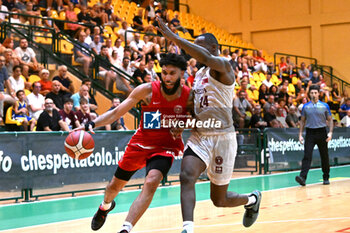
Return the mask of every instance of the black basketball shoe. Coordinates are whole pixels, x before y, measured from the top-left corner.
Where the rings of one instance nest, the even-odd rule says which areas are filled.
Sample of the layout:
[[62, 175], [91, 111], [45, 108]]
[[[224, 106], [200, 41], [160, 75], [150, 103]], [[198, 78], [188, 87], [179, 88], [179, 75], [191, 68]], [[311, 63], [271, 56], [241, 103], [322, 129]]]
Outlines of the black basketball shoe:
[[256, 190], [252, 192], [251, 195], [254, 195], [256, 198], [256, 203], [252, 204], [248, 206], [245, 206], [246, 211], [245, 212], [243, 220], [243, 225], [246, 227], [250, 227], [256, 220], [259, 214], [259, 209], [262, 196], [260, 191]]
[[92, 220], [91, 225], [91, 229], [95, 231], [100, 229], [103, 225], [104, 224], [108, 213], [114, 209], [115, 205], [116, 205], [114, 200], [113, 200], [109, 209], [105, 211], [100, 209], [100, 206], [95, 214]]

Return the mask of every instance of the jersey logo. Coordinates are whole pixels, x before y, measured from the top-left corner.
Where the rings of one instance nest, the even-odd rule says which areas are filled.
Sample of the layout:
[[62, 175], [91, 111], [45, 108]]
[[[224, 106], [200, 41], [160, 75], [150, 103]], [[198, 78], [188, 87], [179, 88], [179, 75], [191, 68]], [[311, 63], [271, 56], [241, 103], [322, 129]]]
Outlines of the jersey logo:
[[143, 126], [144, 129], [160, 129], [161, 125], [161, 114], [158, 109], [157, 112], [144, 112], [143, 119], [144, 119]]
[[174, 111], [177, 115], [178, 114], [182, 113], [183, 109], [181, 105], [177, 105], [174, 107]]
[[202, 85], [206, 84], [207, 82], [208, 84], [208, 78], [203, 78], [202, 81]]

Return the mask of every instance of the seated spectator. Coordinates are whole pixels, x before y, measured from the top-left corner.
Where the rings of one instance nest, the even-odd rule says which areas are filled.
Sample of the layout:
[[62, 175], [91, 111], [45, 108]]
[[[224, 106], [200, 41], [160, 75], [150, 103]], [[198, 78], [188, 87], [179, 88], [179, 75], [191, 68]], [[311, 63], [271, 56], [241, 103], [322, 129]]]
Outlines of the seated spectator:
[[82, 5], [80, 8], [80, 12], [77, 14], [78, 22], [86, 24], [96, 24], [96, 22], [92, 20], [92, 19], [89, 12], [88, 11], [86, 6]]
[[90, 114], [93, 119], [95, 119], [97, 116], [96, 110], [98, 109], [98, 106], [94, 96], [92, 92], [91, 87], [92, 83], [90, 79], [85, 79], [82, 81], [82, 85], [86, 85], [88, 88], [88, 95], [87, 97], [89, 105], [90, 110]]
[[[134, 40], [134, 36], [132, 32], [133, 31], [134, 31], [132, 27], [130, 27], [126, 21], [123, 21], [121, 25], [123, 26], [121, 27], [123, 28], [119, 29], [117, 33], [120, 39], [125, 42], [125, 45], [127, 45], [132, 41]], [[126, 39], [125, 36], [125, 31], [126, 33]]]
[[285, 61], [285, 57], [280, 57], [280, 63], [278, 65], [279, 71], [279, 75], [281, 79], [283, 76], [283, 74], [285, 74], [289, 76], [287, 63]]
[[42, 69], [39, 74], [41, 80], [39, 81], [41, 85], [41, 89], [40, 94], [43, 94], [41, 95], [45, 96], [51, 91], [52, 87], [52, 82], [53, 81], [49, 80], [49, 74], [50, 74], [48, 70], [46, 69]]
[[253, 128], [259, 128], [260, 130], [264, 130], [265, 127], [267, 127], [267, 122], [265, 121], [264, 120], [261, 114], [261, 109], [260, 105], [256, 105], [253, 110], [253, 114], [250, 120], [250, 127]]
[[100, 26], [104, 25], [108, 23], [108, 15], [104, 12], [103, 5], [95, 4], [91, 10], [90, 13], [92, 20], [95, 21], [96, 25]]
[[176, 54], [181, 55], [181, 49], [176, 43], [172, 41], [168, 41], [169, 45], [168, 46], [168, 53], [172, 53]]
[[111, 6], [111, 1], [108, 1], [104, 3], [104, 7], [103, 9], [106, 14], [107, 14], [108, 20], [110, 25], [114, 27], [115, 26], [120, 26], [117, 23], [117, 21], [121, 21], [122, 19], [115, 14], [114, 13], [114, 9], [112, 5]]
[[266, 76], [266, 79], [262, 81], [263, 82], [261, 83], [266, 85], [268, 89], [270, 89], [272, 85], [273, 86], [274, 85], [271, 81], [271, 76], [272, 78], [271, 74], [268, 73]]
[[101, 55], [100, 53], [101, 58], [99, 66], [99, 76], [103, 78], [105, 83], [105, 89], [108, 90], [112, 91], [111, 83], [112, 85], [116, 79], [117, 74], [109, 68], [111, 68], [110, 58], [108, 54], [108, 49], [106, 46], [102, 46]]
[[302, 98], [301, 102], [298, 107], [299, 114], [300, 112], [301, 114], [302, 109], [305, 103], [306, 104], [308, 102], [308, 98], [307, 97], [303, 97], [305, 98]]
[[145, 29], [143, 23], [142, 19], [143, 13], [143, 9], [140, 8], [138, 11], [137, 15], [135, 15], [133, 19], [133, 23], [132, 28], [136, 30], [137, 31], [143, 31]]
[[115, 44], [113, 48], [113, 51], [116, 51], [118, 60], [121, 65], [124, 55], [124, 47], [120, 44], [122, 44], [122, 40], [121, 38], [117, 38], [115, 42]]
[[233, 114], [234, 122], [238, 123], [239, 127], [240, 128], [244, 128], [249, 124], [250, 118], [246, 113], [248, 111], [250, 111], [252, 114], [252, 107], [248, 100], [246, 99], [247, 95], [245, 91], [241, 90], [240, 90], [238, 95], [238, 99], [237, 96], [234, 100], [233, 105]]
[[247, 80], [249, 83], [249, 79], [252, 78], [253, 78], [253, 77], [249, 69], [248, 70], [248, 66], [247, 64], [243, 64], [242, 69], [242, 70], [238, 72], [237, 79], [236, 81], [239, 83], [241, 82], [241, 80], [244, 76], [248, 77], [248, 80]]
[[18, 65], [13, 67], [13, 73], [11, 77], [9, 77], [9, 79], [11, 86], [12, 90], [16, 93], [20, 90], [24, 90], [25, 86], [25, 82], [24, 81], [21, 77], [22, 72], [21, 74], [22, 69], [21, 66]]
[[49, 98], [53, 100], [54, 104], [54, 109], [56, 109], [58, 111], [62, 109], [63, 109], [64, 99], [65, 98], [67, 98], [66, 93], [60, 90], [61, 89], [61, 85], [59, 81], [55, 80], [53, 81], [52, 82], [52, 88], [50, 92], [46, 95], [46, 98]]
[[295, 99], [295, 100], [297, 103], [301, 103], [304, 98], [307, 98], [307, 94], [304, 88], [301, 88], [300, 91]]
[[310, 74], [309, 73], [309, 69], [307, 69], [306, 65], [303, 61], [301, 64], [300, 70], [299, 68], [298, 73], [300, 79], [303, 84], [303, 86], [307, 86], [310, 79], [309, 78]]
[[33, 89], [31, 93], [27, 96], [29, 112], [31, 117], [33, 117], [37, 121], [40, 115], [43, 111], [45, 107], [45, 100], [44, 96], [40, 94], [41, 84], [38, 82], [34, 82], [32, 86]]
[[[76, 22], [78, 22], [78, 17], [75, 11], [74, 10], [74, 6], [72, 2], [68, 2], [68, 6], [65, 12], [66, 18], [67, 21]], [[76, 23], [66, 23], [66, 26], [69, 34], [71, 35], [75, 34], [73, 33], [82, 27], [82, 26]]]
[[274, 85], [272, 85], [269, 89], [269, 94], [270, 94], [274, 95], [275, 99], [279, 99], [279, 96], [278, 87]]
[[28, 115], [29, 113], [29, 111], [27, 107], [26, 98], [25, 94], [23, 90], [18, 90], [16, 93], [16, 94], [18, 101], [16, 101], [13, 107], [12, 115], [12, 119], [22, 122], [23, 127], [26, 132], [28, 130], [28, 126], [30, 123], [30, 131], [34, 131], [33, 130], [36, 124], [36, 120]]
[[33, 49], [29, 47], [28, 48], [28, 43], [27, 39], [23, 38], [20, 41], [19, 48], [18, 46], [15, 50], [16, 55], [20, 58], [20, 65], [22, 65], [23, 71], [22, 69], [22, 73], [27, 80], [29, 76], [29, 72], [39, 72], [42, 68], [42, 66], [38, 63], [36, 59], [36, 55]]
[[90, 45], [90, 47], [96, 54], [100, 54], [101, 53], [101, 49], [103, 45], [100, 41], [100, 35], [94, 35], [93, 40]]
[[291, 128], [295, 128], [300, 126], [299, 123], [299, 121], [297, 113], [297, 109], [293, 104], [291, 107], [290, 105], [289, 111], [287, 115], [286, 120], [285, 120], [289, 127]]
[[346, 115], [342, 118], [340, 123], [341, 123], [343, 127], [350, 127], [350, 109], [346, 111]]
[[87, 99], [83, 98], [81, 98], [79, 103], [81, 107], [80, 108], [76, 113], [75, 113], [78, 120], [80, 124], [80, 125], [84, 125], [88, 122], [92, 120], [91, 115], [90, 117], [90, 112], [89, 105]]
[[12, 49], [5, 49], [4, 53], [5, 61], [5, 66], [7, 70], [9, 76], [12, 76], [13, 71], [13, 67], [19, 65], [19, 63], [18, 59], [13, 56], [14, 53]]
[[275, 96], [270, 94], [269, 93], [268, 98], [266, 102], [263, 106], [263, 111], [265, 115], [268, 111], [269, 113], [269, 109], [273, 106], [275, 105]]
[[293, 75], [291, 76], [295, 76], [295, 74], [296, 74], [294, 70], [295, 70], [296, 66], [295, 65], [291, 60], [290, 56], [286, 56], [287, 71], [290, 76]]
[[78, 92], [72, 95], [71, 98], [73, 101], [73, 107], [75, 111], [81, 110], [80, 109], [80, 99], [84, 98], [88, 100], [89, 96], [89, 88], [88, 86], [83, 84], [80, 88]]
[[278, 99], [283, 99], [286, 103], [289, 97], [288, 90], [288, 85], [282, 85], [282, 86], [278, 94]]
[[196, 68], [197, 63], [196, 59], [192, 58], [188, 61], [187, 71], [186, 69], [187, 77], [187, 85], [191, 88], [192, 88], [195, 76], [198, 70], [197, 66]]
[[271, 106], [268, 111], [269, 112], [264, 113], [264, 121], [266, 121], [268, 125], [268, 127], [277, 128], [281, 128], [281, 124], [280, 123], [276, 118], [276, 108], [275, 106]]
[[142, 62], [140, 62], [139, 68], [136, 69], [133, 75], [133, 77], [134, 79], [140, 81], [138, 82], [142, 83], [144, 82], [144, 78], [147, 74], [147, 71], [145, 69], [145, 64], [142, 60]]
[[145, 45], [143, 48], [143, 54], [151, 56], [151, 59], [155, 60], [156, 58], [159, 62], [160, 58], [160, 46], [157, 42], [157, 38], [156, 37], [150, 38], [149, 36], [145, 35], [143, 39], [144, 39]]
[[256, 72], [261, 71], [265, 73], [268, 71], [269, 73], [273, 73], [274, 71], [274, 66], [273, 62], [267, 62], [263, 57], [263, 51], [261, 50], [258, 51], [258, 56], [256, 58], [255, 64], [254, 68]]
[[[22, 11], [23, 14], [26, 14], [32, 16], [40, 16], [40, 10], [38, 9], [34, 9], [33, 7], [33, 3], [31, 1], [27, 1], [26, 3], [26, 7], [25, 10]], [[38, 27], [39, 23], [39, 19], [38, 18], [28, 17], [30, 24], [31, 25], [37, 25]]]
[[154, 69], [154, 60], [149, 60], [146, 67], [145, 68], [146, 72], [151, 76], [151, 81], [158, 81], [160, 80], [157, 74]]
[[112, 40], [109, 38], [108, 37], [105, 41], [105, 45], [107, 48], [109, 57], [110, 56], [112, 56], [113, 48], [112, 44]]
[[70, 79], [67, 74], [67, 67], [64, 65], [62, 65], [58, 67], [58, 75], [53, 78], [52, 80], [54, 81], [56, 80], [60, 82], [61, 86], [60, 90], [69, 94], [73, 94], [74, 92], [74, 87], [73, 83]]
[[259, 103], [261, 106], [265, 106], [263, 105], [267, 102], [268, 96], [268, 89], [266, 85], [262, 83], [259, 88]]
[[73, 111], [72, 112], [73, 106], [73, 100], [69, 98], [65, 98], [64, 101], [63, 109], [60, 110], [59, 113], [62, 119], [68, 126], [70, 130], [74, 129], [75, 128], [80, 127], [80, 124], [77, 117]]
[[[16, 95], [15, 94], [14, 90], [13, 90], [8, 76], [6, 67], [4, 66], [5, 62], [5, 58], [2, 56], [0, 56], [0, 122], [3, 122], [4, 112], [4, 103], [6, 104], [13, 105], [15, 102]], [[11, 94], [8, 94], [4, 93], [4, 89], [6, 86], [7, 92]]]
[[281, 127], [284, 128], [288, 128], [288, 124], [286, 122], [286, 116], [284, 114], [284, 109], [282, 107], [278, 107], [276, 113], [276, 117], [277, 121], [279, 121]]
[[338, 111], [339, 113], [339, 117], [342, 119], [347, 113], [349, 109], [350, 111], [350, 98], [347, 98], [345, 103], [341, 105], [341, 106]]
[[321, 81], [319, 77], [318, 71], [313, 71], [312, 76], [310, 80], [308, 85], [310, 86], [310, 85], [314, 84], [319, 86], [321, 85]]
[[49, 98], [48, 97], [45, 101], [45, 107], [44, 111], [40, 114], [37, 124], [37, 126], [36, 130], [39, 131], [61, 131], [59, 130], [69, 131], [69, 129], [67, 125], [62, 119], [60, 115], [57, 110], [53, 108], [53, 101]]
[[89, 45], [84, 42], [86, 35], [86, 33], [82, 30], [81, 30], [78, 35], [78, 42], [80, 42], [80, 45], [78, 46], [75, 45], [74, 48], [74, 57], [76, 62], [82, 64], [83, 64], [83, 68], [85, 75], [88, 75], [89, 73], [89, 68], [91, 61], [92, 63], [92, 59], [90, 56], [89, 52], [88, 52], [90, 49]]
[[152, 81], [151, 75], [147, 73], [143, 80], [144, 80], [144, 83], [151, 83]]
[[143, 54], [143, 49], [145, 45], [145, 42], [139, 38], [141, 38], [141, 37], [139, 33], [135, 33], [135, 37], [134, 40], [130, 42], [130, 47], [133, 51], [138, 53], [139, 54], [143, 55], [144, 53]]
[[[8, 6], [3, 5], [3, 4], [2, 0], [0, 0], [0, 10], [3, 11], [7, 12], [9, 11], [7, 7]], [[4, 13], [0, 13], [0, 23], [3, 22], [8, 15], [9, 14]]]
[[[126, 93], [126, 96], [128, 96], [131, 92], [133, 89], [133, 87], [131, 86], [129, 81], [119, 75], [117, 75], [116, 80], [116, 85], [117, 89]], [[131, 76], [133, 76], [133, 74], [130, 67], [130, 61], [129, 57], [124, 57], [122, 66], [120, 67], [119, 68], [127, 74]]]
[[145, 17], [147, 17], [147, 21], [149, 22], [154, 20], [156, 15], [155, 12], [155, 4], [154, 0], [150, 0], [148, 5], [145, 9]]
[[[86, 27], [83, 31], [85, 32], [86, 36], [84, 42], [88, 45], [90, 45], [92, 42], [93, 38], [91, 36], [91, 29], [88, 27]], [[78, 35], [80, 32], [81, 31], [78, 31]]]
[[176, 29], [177, 30], [184, 32], [182, 33], [187, 33], [188, 31], [187, 29], [182, 26], [179, 19], [179, 15], [176, 13], [175, 12], [174, 17], [170, 22], [170, 24], [172, 24]]
[[109, 60], [110, 62], [113, 66], [118, 67], [122, 66], [122, 63], [118, 56], [118, 54], [117, 50], [112, 50], [111, 57], [110, 55]]

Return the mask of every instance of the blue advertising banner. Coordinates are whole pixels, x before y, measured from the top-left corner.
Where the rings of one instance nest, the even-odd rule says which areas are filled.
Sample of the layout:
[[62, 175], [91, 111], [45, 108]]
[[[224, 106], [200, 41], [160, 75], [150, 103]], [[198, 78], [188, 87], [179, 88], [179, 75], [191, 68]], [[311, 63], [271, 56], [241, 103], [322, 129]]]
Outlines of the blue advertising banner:
[[[304, 155], [304, 145], [299, 142], [299, 128], [293, 128], [277, 129], [269, 128], [264, 131], [267, 137], [268, 146], [267, 144], [268, 153], [269, 170], [299, 169], [301, 166], [301, 161]], [[333, 138], [328, 144], [330, 163], [333, 164], [343, 164], [350, 163], [350, 128], [335, 128], [333, 134]], [[312, 166], [316, 167], [320, 165], [320, 158], [318, 149], [316, 145], [313, 152], [313, 159]]]

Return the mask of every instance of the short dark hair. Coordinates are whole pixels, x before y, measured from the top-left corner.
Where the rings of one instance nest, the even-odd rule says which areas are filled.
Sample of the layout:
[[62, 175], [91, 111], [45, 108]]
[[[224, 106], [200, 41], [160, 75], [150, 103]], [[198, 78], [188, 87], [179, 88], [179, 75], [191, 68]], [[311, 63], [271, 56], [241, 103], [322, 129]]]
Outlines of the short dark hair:
[[17, 98], [21, 92], [25, 93], [24, 90], [18, 90], [16, 93]]
[[15, 65], [12, 70], [14, 71], [18, 68], [20, 68], [21, 72], [22, 70], [22, 66], [18, 65]]
[[68, 102], [72, 103], [73, 105], [73, 100], [70, 98], [67, 97], [63, 99], [63, 103], [66, 104]]
[[161, 67], [165, 65], [172, 65], [181, 69], [182, 70], [186, 70], [187, 68], [187, 63], [184, 57], [183, 56], [172, 53], [167, 53], [169, 54], [162, 54], [161, 56], [160, 65]]
[[311, 85], [309, 89], [309, 92], [311, 92], [311, 90], [318, 90], [316, 91], [320, 92], [320, 87], [321, 86], [317, 85], [313, 84], [315, 85]]
[[92, 82], [90, 79], [86, 78], [82, 80], [82, 85], [86, 84], [88, 82]]
[[88, 104], [88, 100], [85, 98], [80, 98], [80, 99], [79, 103], [82, 104]]
[[217, 46], [219, 45], [218, 42], [218, 41], [215, 36], [211, 33], [206, 33], [199, 35], [202, 36], [205, 38], [205, 42], [211, 45], [214, 44]]

